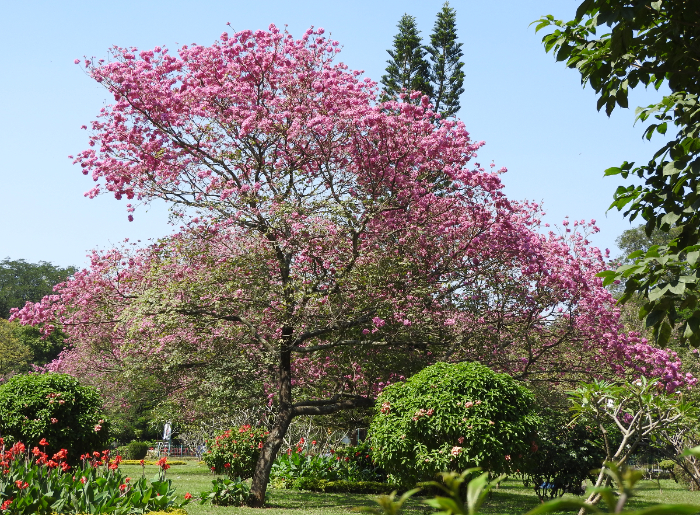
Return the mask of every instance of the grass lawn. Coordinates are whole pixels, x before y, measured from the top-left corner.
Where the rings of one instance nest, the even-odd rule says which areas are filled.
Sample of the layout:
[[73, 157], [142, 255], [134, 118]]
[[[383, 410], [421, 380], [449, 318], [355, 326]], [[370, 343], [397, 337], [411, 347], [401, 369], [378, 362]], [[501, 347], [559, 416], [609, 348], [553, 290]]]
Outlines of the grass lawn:
[[[372, 506], [374, 495], [354, 494], [327, 494], [301, 491], [268, 489], [269, 506], [262, 510], [253, 509], [245, 507], [218, 507], [207, 504], [202, 506], [197, 503], [192, 503], [186, 508], [189, 515], [205, 515], [209, 514], [224, 515], [280, 515], [284, 514], [313, 515], [328, 515], [347, 514], [357, 507]], [[538, 505], [539, 501], [531, 489], [524, 489], [520, 480], [506, 480], [499, 489], [494, 491], [481, 510], [482, 515], [521, 515]], [[657, 482], [643, 481], [638, 491], [638, 495], [628, 503], [628, 509], [638, 509], [661, 503], [680, 503], [700, 505], [700, 492], [689, 492], [671, 480], [661, 481], [661, 493]], [[188, 461], [187, 465], [174, 465], [168, 471], [168, 478], [172, 479], [181, 500], [187, 491], [196, 495], [210, 489], [213, 477], [207, 468], [196, 461]], [[406, 503], [403, 514], [408, 515], [428, 514], [433, 512], [432, 508], [422, 505], [420, 496]], [[122, 465], [121, 469], [130, 477], [139, 477], [143, 471], [139, 465]], [[151, 478], [158, 473], [158, 467], [154, 465], [146, 465], [146, 477]]]

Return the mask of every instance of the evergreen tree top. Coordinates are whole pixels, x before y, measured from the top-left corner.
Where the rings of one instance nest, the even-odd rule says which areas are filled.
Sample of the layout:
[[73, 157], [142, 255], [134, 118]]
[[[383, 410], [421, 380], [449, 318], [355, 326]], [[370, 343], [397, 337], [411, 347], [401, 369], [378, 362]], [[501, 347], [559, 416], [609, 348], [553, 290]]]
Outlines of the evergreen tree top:
[[385, 86], [387, 97], [395, 97], [404, 90], [411, 91], [418, 90], [431, 97], [433, 93], [430, 81], [430, 72], [429, 65], [425, 58], [426, 51], [422, 44], [420, 33], [417, 27], [415, 17], [404, 14], [397, 25], [399, 32], [394, 38], [393, 49], [387, 51], [391, 57], [387, 62], [387, 74], [382, 77], [381, 83]]
[[463, 92], [464, 73], [462, 69], [464, 63], [459, 60], [463, 57], [462, 44], [457, 42], [456, 19], [456, 11], [446, 2], [441, 10], [437, 15], [433, 31], [430, 37], [430, 46], [426, 48], [432, 62], [430, 77], [434, 92], [432, 100], [435, 111], [440, 112], [443, 117], [454, 115], [460, 108], [459, 97]]

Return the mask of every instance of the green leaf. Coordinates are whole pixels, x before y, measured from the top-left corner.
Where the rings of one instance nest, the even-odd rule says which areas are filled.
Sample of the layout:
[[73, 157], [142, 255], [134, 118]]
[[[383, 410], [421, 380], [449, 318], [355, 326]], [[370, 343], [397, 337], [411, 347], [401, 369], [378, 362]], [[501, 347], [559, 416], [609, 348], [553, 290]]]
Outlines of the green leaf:
[[665, 318], [666, 314], [665, 310], [656, 309], [646, 316], [645, 323], [645, 327], [649, 328], [654, 326], [661, 322]]
[[664, 321], [661, 325], [658, 332], [657, 337], [657, 344], [662, 347], [666, 346], [669, 340], [672, 333], [672, 328], [668, 322]]
[[578, 510], [582, 508], [586, 510], [589, 513], [604, 513], [594, 506], [584, 502], [585, 501], [574, 499], [558, 499], [547, 502], [528, 512], [526, 515], [538, 515], [556, 512], [566, 510]]

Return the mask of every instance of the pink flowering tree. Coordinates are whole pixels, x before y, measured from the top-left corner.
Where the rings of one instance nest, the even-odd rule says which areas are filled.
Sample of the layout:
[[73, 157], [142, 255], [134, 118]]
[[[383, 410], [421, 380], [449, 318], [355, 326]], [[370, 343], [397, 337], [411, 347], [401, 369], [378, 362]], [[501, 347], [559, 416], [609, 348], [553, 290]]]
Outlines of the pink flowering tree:
[[159, 198], [169, 203], [180, 232], [148, 248], [120, 248], [93, 254], [91, 266], [57, 287], [54, 294], [15, 313], [14, 317], [50, 331], [57, 324], [70, 335], [72, 345], [52, 367], [81, 375], [96, 375], [136, 364], [152, 371], [174, 371], [180, 392], [200, 381], [202, 372], [225, 362], [233, 365], [231, 374], [258, 383], [277, 411], [253, 474], [251, 505], [262, 505], [272, 463], [293, 417], [371, 406], [380, 389], [435, 361], [477, 360], [518, 377], [562, 380], [582, 375], [635, 372], [661, 376], [670, 390], [688, 382], [675, 356], [621, 335], [612, 299], [595, 276], [604, 266], [599, 252], [588, 245], [584, 231], [540, 235], [537, 205], [510, 202], [503, 194], [499, 174], [472, 162], [481, 144], [471, 141], [462, 122], [447, 120], [438, 125], [426, 99], [412, 93], [415, 103], [379, 102], [376, 84], [333, 60], [338, 44], [311, 28], [298, 40], [272, 26], [266, 31], [225, 34], [213, 46], [183, 46], [175, 57], [160, 47], [148, 52], [114, 47], [109, 62], [85, 60], [88, 73], [114, 95], [115, 103], [104, 108], [91, 128], [90, 147], [74, 159], [97, 183], [88, 196], [107, 192], [126, 201], [130, 220], [138, 205]]

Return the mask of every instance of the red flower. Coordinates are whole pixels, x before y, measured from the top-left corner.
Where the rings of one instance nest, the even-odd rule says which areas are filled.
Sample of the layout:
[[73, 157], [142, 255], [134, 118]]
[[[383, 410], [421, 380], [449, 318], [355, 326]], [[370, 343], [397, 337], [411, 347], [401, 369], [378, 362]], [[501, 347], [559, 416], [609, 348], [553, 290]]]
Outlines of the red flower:
[[139, 462], [142, 467], [145, 466], [145, 462], [142, 458], [142, 460], [139, 461], [141, 462]]
[[13, 499], [8, 499], [1, 505], [0, 506], [0, 511], [3, 511], [8, 510], [10, 506], [13, 501]]
[[224, 466], [225, 469], [229, 469], [231, 467], [230, 463], [225, 463]]
[[127, 484], [122, 484], [119, 486], [119, 490], [123, 492], [124, 491], [128, 488]]
[[110, 464], [109, 467], [110, 470], [117, 470], [119, 467], [118, 463], [114, 462], [115, 463]]
[[188, 492], [184, 495], [184, 499], [187, 500], [191, 499], [192, 497], [192, 495]]
[[316, 445], [317, 443], [316, 439], [315, 441], [314, 439], [312, 442], [312, 445]]
[[52, 460], [49, 460], [47, 463], [47, 467], [50, 468], [54, 468], [58, 466], [58, 463]]
[[61, 466], [62, 472], [66, 472], [71, 468], [67, 463], [63, 462], [62, 461]]
[[42, 438], [39, 443], [39, 445], [44, 446], [48, 446], [49, 444], [46, 440], [45, 438]]
[[261, 441], [258, 446], [259, 449], [262, 449], [263, 447], [263, 442]]

